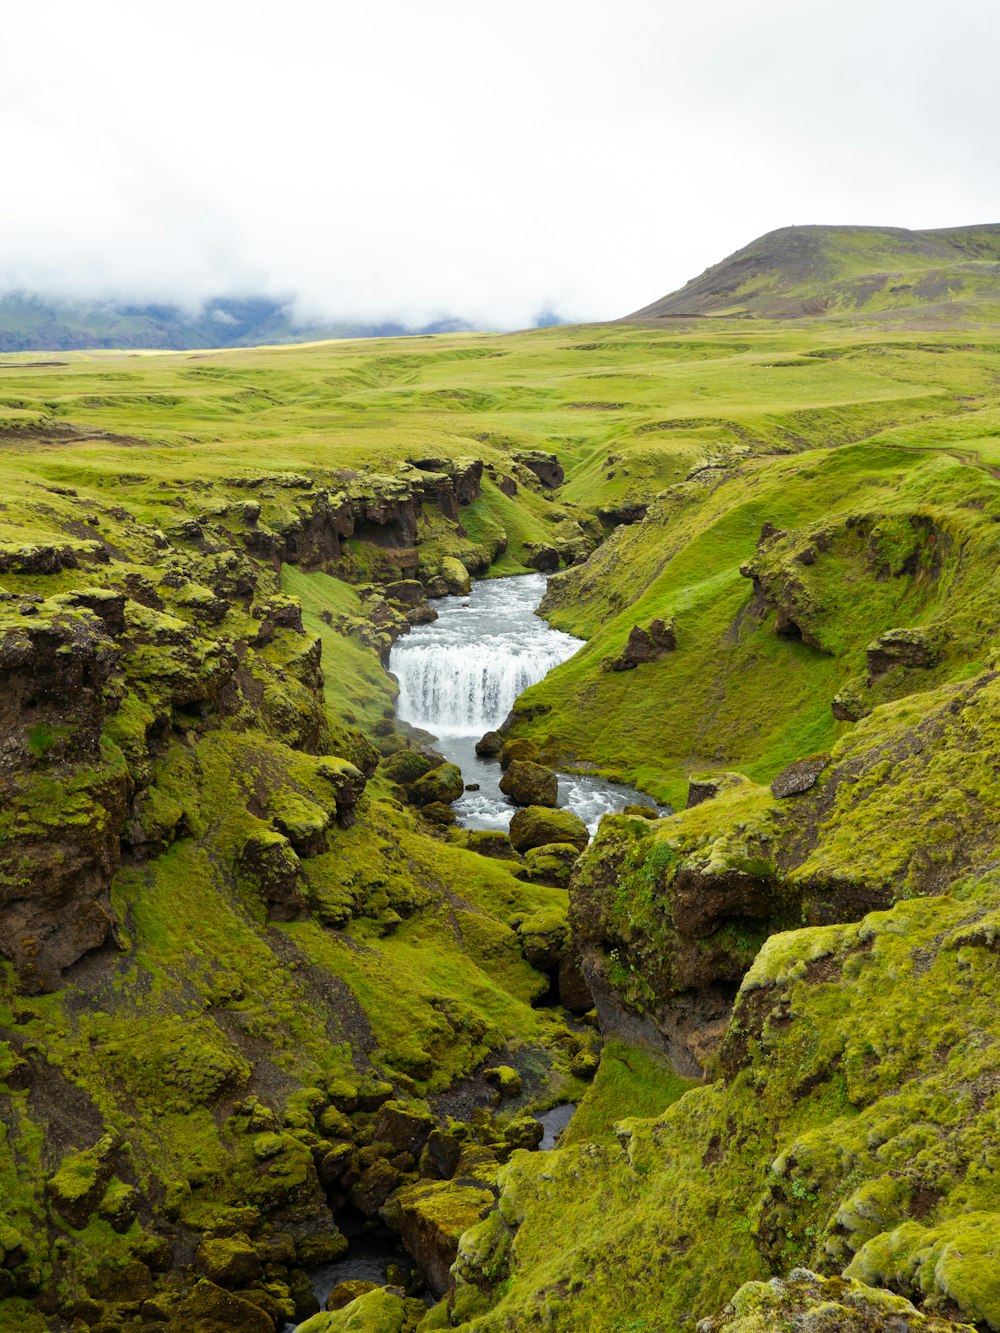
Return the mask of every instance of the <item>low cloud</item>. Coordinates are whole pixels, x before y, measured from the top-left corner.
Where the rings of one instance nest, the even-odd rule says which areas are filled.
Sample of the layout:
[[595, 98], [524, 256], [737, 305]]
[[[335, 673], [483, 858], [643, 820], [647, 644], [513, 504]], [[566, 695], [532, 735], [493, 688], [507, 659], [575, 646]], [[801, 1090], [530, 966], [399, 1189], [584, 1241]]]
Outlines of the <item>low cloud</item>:
[[697, 10], [651, 0], [547, 0], [547, 4], [384, 0], [372, 5], [179, 3], [167, 10], [98, 1], [85, 7], [60, 1], [7, 14], [0, 53], [0, 132], [4, 145], [5, 204], [0, 225], [0, 286], [53, 296], [171, 302], [195, 309], [224, 295], [258, 294], [292, 301], [301, 317], [423, 324], [447, 314], [481, 327], [524, 327], [545, 308], [579, 320], [614, 317], [654, 299], [760, 233], [789, 223], [854, 222], [937, 227], [999, 218], [995, 138], [1000, 91], [990, 66], [1000, 27], [994, 5], [968, 0], [953, 36], [927, 0], [818, 8], [790, 0], [766, 0], [751, 9], [732, 0], [709, 0]]

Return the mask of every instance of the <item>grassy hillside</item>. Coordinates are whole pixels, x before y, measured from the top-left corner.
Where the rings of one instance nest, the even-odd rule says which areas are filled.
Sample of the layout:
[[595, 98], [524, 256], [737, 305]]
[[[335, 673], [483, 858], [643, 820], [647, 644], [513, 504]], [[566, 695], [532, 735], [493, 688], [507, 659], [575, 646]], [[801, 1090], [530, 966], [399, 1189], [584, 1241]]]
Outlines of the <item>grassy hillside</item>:
[[[311, 1314], [306, 1269], [344, 1250], [344, 1224], [382, 1219], [399, 1230], [432, 1284], [458, 1251], [454, 1285], [432, 1311], [385, 1290], [307, 1322], [307, 1333], [360, 1329], [591, 1329], [604, 1333], [787, 1327], [999, 1330], [1000, 1203], [992, 1140], [998, 1041], [994, 961], [1000, 425], [999, 334], [700, 321], [690, 327], [625, 325], [217, 352], [4, 357], [0, 370], [0, 1009], [0, 1329], [30, 1333], [136, 1329], [271, 1332]], [[436, 594], [539, 565], [561, 564], [546, 599], [550, 618], [588, 643], [524, 699], [512, 727], [552, 760], [629, 777], [683, 807], [692, 776], [710, 799], [666, 819], [608, 819], [565, 892], [417, 808], [414, 790], [429, 762], [394, 725], [386, 649]], [[565, 1146], [540, 1158], [525, 1111], [586, 1093], [599, 1035], [548, 1000], [587, 983], [608, 1046]], [[766, 785], [801, 759], [816, 760], [801, 788]], [[740, 1287], [805, 1265], [820, 1272], [777, 1287]]]
[[666, 296], [628, 317], [633, 320], [704, 316], [774, 319], [832, 318], [873, 320], [951, 326], [963, 321], [994, 325], [1000, 312], [1000, 223], [981, 226], [920, 231], [889, 227], [811, 226], [783, 228], [765, 235]]

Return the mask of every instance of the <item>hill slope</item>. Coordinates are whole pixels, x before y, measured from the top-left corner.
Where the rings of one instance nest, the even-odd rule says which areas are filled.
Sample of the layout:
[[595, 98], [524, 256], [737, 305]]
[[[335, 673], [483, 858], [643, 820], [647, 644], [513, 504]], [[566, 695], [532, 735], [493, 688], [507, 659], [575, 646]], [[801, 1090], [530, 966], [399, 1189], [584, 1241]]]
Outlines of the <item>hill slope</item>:
[[685, 286], [625, 318], [629, 320], [672, 318], [686, 315], [794, 319], [838, 316], [953, 323], [959, 319], [993, 323], [1000, 315], [1000, 223], [977, 226], [919, 231], [887, 227], [843, 226], [793, 226], [769, 232], [688, 282]]

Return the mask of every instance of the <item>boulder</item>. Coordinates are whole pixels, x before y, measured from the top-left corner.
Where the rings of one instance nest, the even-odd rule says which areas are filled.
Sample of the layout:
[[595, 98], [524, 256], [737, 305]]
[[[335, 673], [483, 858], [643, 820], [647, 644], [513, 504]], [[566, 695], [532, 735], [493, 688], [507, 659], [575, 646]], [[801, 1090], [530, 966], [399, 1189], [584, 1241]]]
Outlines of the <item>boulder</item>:
[[494, 757], [500, 754], [504, 746], [504, 739], [499, 731], [493, 730], [485, 733], [475, 745], [476, 754], [482, 757]]
[[46, 1192], [55, 1211], [75, 1229], [82, 1229], [103, 1197], [114, 1168], [113, 1159], [120, 1142], [112, 1134], [106, 1134], [91, 1148], [69, 1155], [63, 1159], [58, 1169], [46, 1183]]
[[939, 637], [921, 627], [889, 629], [867, 646], [866, 653], [869, 685], [895, 667], [928, 669], [938, 664], [942, 657], [942, 648]]
[[617, 657], [609, 659], [603, 664], [605, 669], [616, 672], [633, 669], [641, 664], [656, 661], [676, 649], [676, 624], [672, 617], [668, 622], [658, 618], [652, 620], [646, 625], [634, 624], [625, 647]]
[[818, 755], [793, 762], [776, 775], [771, 784], [771, 793], [777, 798], [784, 798], [807, 791], [814, 786], [820, 775], [829, 763], [829, 755]]
[[263, 830], [250, 836], [244, 844], [239, 856], [238, 873], [267, 904], [269, 917], [276, 920], [289, 921], [294, 919], [306, 902], [300, 887], [301, 865], [298, 856], [285, 836], [272, 830]]
[[519, 861], [519, 856], [512, 846], [508, 834], [494, 830], [469, 830], [465, 836], [465, 844], [470, 851], [474, 851], [483, 856], [514, 861]]
[[526, 738], [515, 738], [504, 743], [500, 752], [499, 759], [501, 768], [506, 770], [513, 761], [518, 760], [541, 763], [542, 757], [539, 747], [534, 741]]
[[457, 823], [457, 817], [451, 806], [441, 801], [435, 801], [422, 807], [421, 812], [424, 818], [432, 823], [443, 826], [449, 826]]
[[403, 1333], [416, 1327], [418, 1320], [427, 1313], [426, 1307], [419, 1301], [407, 1299], [401, 1288], [378, 1286], [365, 1292], [340, 1309], [317, 1314], [299, 1325], [297, 1333]]
[[399, 785], [406, 786], [415, 782], [441, 763], [440, 756], [431, 756], [416, 750], [402, 749], [382, 760], [380, 764], [380, 772], [391, 781]]
[[567, 888], [573, 869], [580, 855], [578, 847], [570, 843], [551, 843], [529, 849], [524, 855], [524, 864], [528, 879], [534, 883], [552, 887]]
[[524, 559], [525, 563], [528, 567], [544, 573], [553, 573], [559, 569], [561, 562], [561, 557], [559, 552], [554, 546], [538, 543], [526, 543]]
[[513, 760], [508, 766], [499, 783], [500, 791], [509, 796], [520, 806], [556, 806], [558, 797], [558, 781], [555, 773], [550, 769], [528, 760]]
[[329, 1295], [326, 1304], [327, 1311], [333, 1311], [340, 1310], [368, 1292], [378, 1289], [378, 1284], [361, 1279], [349, 1279], [334, 1286]]
[[238, 1234], [231, 1237], [204, 1237], [196, 1250], [194, 1262], [197, 1269], [218, 1286], [233, 1288], [245, 1287], [260, 1278], [262, 1270], [261, 1262], [256, 1250], [246, 1235]]
[[421, 807], [436, 803], [450, 804], [463, 794], [464, 786], [461, 770], [455, 764], [445, 763], [426, 772], [408, 787], [409, 798], [414, 804]]
[[543, 908], [518, 922], [515, 928], [526, 960], [539, 971], [550, 971], [558, 965], [568, 934], [568, 924], [565, 910], [557, 908]]
[[510, 828], [511, 843], [516, 850], [523, 853], [533, 848], [550, 844], [571, 844], [582, 852], [589, 841], [588, 831], [578, 816], [567, 810], [535, 806], [530, 806], [518, 810], [512, 818]]
[[497, 1088], [502, 1098], [517, 1096], [522, 1092], [522, 1080], [518, 1071], [511, 1066], [500, 1065], [495, 1067], [488, 1068], [483, 1071], [483, 1076], [486, 1082]]
[[594, 1008], [594, 999], [580, 963], [579, 957], [574, 949], [565, 949], [559, 963], [558, 978], [558, 994], [560, 1004], [571, 1013], [585, 1014]]
[[272, 1316], [255, 1304], [222, 1288], [209, 1280], [201, 1279], [183, 1304], [181, 1326], [203, 1333], [275, 1333], [276, 1325]]
[[409, 1107], [397, 1102], [391, 1101], [384, 1104], [378, 1112], [374, 1130], [374, 1141], [391, 1144], [396, 1152], [410, 1152], [417, 1158], [436, 1123], [430, 1113], [418, 1108]]
[[454, 1176], [461, 1157], [462, 1147], [460, 1140], [455, 1135], [436, 1129], [429, 1134], [420, 1157], [419, 1169], [422, 1176], [443, 1179], [449, 1179]]
[[428, 1181], [402, 1189], [396, 1199], [402, 1241], [408, 1253], [414, 1258], [431, 1292], [436, 1296], [441, 1297], [452, 1285], [450, 1269], [457, 1256], [459, 1239], [464, 1232], [482, 1220], [494, 1205], [494, 1195], [490, 1189], [475, 1185], [456, 1184], [450, 1181]]

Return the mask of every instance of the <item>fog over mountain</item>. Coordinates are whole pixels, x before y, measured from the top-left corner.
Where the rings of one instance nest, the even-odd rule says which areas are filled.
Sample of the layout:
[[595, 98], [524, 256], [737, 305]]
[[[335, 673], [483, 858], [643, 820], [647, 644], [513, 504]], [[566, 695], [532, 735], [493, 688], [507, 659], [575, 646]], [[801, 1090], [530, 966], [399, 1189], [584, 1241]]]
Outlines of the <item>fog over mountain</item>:
[[207, 7], [182, 0], [165, 11], [104, 0], [83, 8], [58, 0], [43, 9], [18, 8], [7, 15], [0, 51], [0, 129], [5, 147], [5, 204], [0, 225], [0, 288], [53, 299], [178, 305], [194, 314], [219, 297], [287, 302], [300, 325], [428, 327], [443, 320], [483, 328], [527, 327], [545, 310], [575, 320], [613, 317], [681, 284], [752, 236], [793, 223], [862, 221], [925, 229], [998, 216], [995, 130], [1000, 94], [991, 66], [999, 22], [989, 0], [967, 0], [951, 27], [928, 2], [847, 0], [833, 12], [782, 0], [747, 8], [729, 0], [684, 7], [643, 0], [482, 3], [288, 4], [277, 26], [270, 6], [221, 0]]

